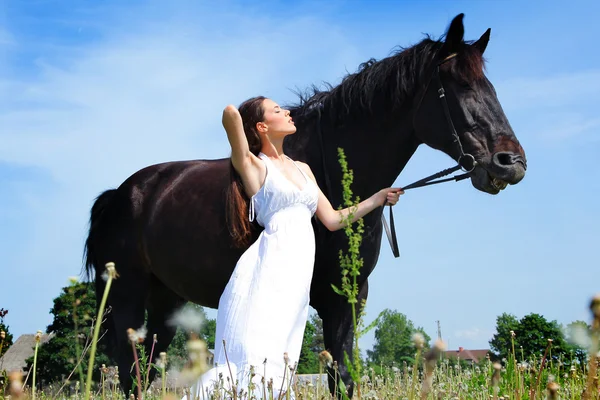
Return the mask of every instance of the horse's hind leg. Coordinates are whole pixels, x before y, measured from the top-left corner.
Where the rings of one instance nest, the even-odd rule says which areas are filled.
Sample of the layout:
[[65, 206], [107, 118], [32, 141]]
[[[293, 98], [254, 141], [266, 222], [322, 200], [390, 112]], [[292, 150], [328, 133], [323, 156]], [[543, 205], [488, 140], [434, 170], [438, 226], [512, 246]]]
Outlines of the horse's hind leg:
[[113, 356], [119, 368], [119, 381], [124, 392], [128, 397], [136, 375], [132, 345], [129, 339], [127, 331], [130, 328], [137, 330], [143, 326], [145, 313], [145, 301], [148, 291], [149, 276], [140, 271], [133, 268], [122, 268], [119, 272], [119, 264], [116, 263], [116, 269], [119, 276], [113, 283], [110, 293], [110, 304], [113, 305], [110, 319], [112, 323], [109, 329], [113, 329], [114, 342], [115, 347], [112, 351]]
[[[160, 352], [166, 352], [177, 331], [177, 327], [169, 321], [177, 310], [187, 302], [169, 289], [153, 275], [150, 280], [150, 287], [148, 299], [146, 306], [148, 314], [147, 328], [148, 332], [145, 344], [146, 349], [146, 353], [149, 357], [152, 351], [153, 335], [157, 335], [157, 341], [154, 345], [153, 356], [149, 362], [155, 362], [159, 356]], [[155, 368], [151, 368], [148, 378], [148, 383], [152, 382], [157, 372]]]

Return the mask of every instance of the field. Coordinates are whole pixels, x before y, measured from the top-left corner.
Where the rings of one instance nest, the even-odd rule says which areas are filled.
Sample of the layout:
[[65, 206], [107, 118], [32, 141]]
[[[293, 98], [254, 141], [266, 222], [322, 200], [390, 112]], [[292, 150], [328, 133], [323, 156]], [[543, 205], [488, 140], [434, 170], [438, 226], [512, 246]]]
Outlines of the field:
[[[552, 343], [549, 339], [546, 351], [533, 359], [522, 362], [512, 348], [508, 358], [496, 363], [487, 358], [476, 365], [441, 358], [444, 344], [438, 340], [429, 350], [418, 345], [414, 364], [395, 368], [364, 366], [359, 388], [354, 391], [354, 399], [533, 399], [599, 399], [598, 370], [599, 363], [597, 339], [600, 304], [600, 296], [592, 300], [591, 307], [594, 315], [593, 334], [587, 364], [566, 366], [561, 360], [550, 358]], [[142, 352], [135, 369], [140, 387], [148, 387], [146, 391], [136, 391], [139, 395], [132, 394], [130, 398], [140, 397], [150, 400], [175, 400], [187, 396], [199, 399], [209, 398], [174, 385], [167, 387], [166, 382], [173, 380], [173, 375], [192, 383], [206, 368], [206, 347], [203, 341], [192, 337], [188, 343], [190, 351], [190, 360], [181, 371], [170, 370], [164, 352], [151, 367], [157, 369], [159, 376], [167, 377], [163, 386], [160, 378], [150, 385], [145, 381], [148, 366]], [[33, 392], [30, 385], [23, 385], [23, 379], [31, 383], [31, 377], [24, 377], [18, 373], [9, 376], [9, 383], [5, 393], [7, 399], [95, 399], [127, 399], [119, 388], [114, 368], [102, 366], [101, 385], [88, 380], [89, 392], [78, 381], [70, 382], [66, 381], [59, 385], [50, 385]], [[330, 359], [330, 355], [325, 351], [320, 354], [321, 374], [296, 377], [292, 383], [298, 399], [332, 399], [326, 386], [326, 364], [332, 365], [334, 374], [338, 365]], [[270, 384], [249, 388], [237, 389], [238, 396], [225, 389], [213, 399], [252, 399], [248, 391], [269, 393]], [[132, 349], [136, 338], [132, 331]]]

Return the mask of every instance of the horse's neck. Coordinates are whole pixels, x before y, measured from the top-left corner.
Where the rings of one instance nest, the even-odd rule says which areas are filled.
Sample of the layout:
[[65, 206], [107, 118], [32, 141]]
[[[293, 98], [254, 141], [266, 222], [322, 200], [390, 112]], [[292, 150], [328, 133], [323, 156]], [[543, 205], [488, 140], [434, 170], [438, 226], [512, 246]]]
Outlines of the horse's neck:
[[[349, 159], [348, 168], [353, 170], [355, 193], [364, 199], [380, 189], [391, 186], [414, 154], [418, 146], [419, 142], [414, 135], [410, 113], [406, 113], [399, 120], [392, 123], [378, 125], [375, 120], [373, 124], [368, 124], [362, 129], [346, 133], [356, 138], [353, 144], [346, 143], [346, 153]], [[340, 136], [345, 134], [341, 132]]]

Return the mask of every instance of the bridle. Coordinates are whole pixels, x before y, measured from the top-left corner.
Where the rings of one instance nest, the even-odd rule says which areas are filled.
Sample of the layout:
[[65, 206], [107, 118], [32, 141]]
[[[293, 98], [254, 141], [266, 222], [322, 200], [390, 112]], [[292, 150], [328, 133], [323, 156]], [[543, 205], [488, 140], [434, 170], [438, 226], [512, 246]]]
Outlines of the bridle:
[[[419, 99], [417, 107], [413, 115], [413, 127], [414, 125], [414, 119], [420, 108], [423, 100], [429, 89], [431, 81], [435, 80], [438, 87], [437, 91], [450, 132], [454, 138], [454, 143], [457, 143], [459, 150], [459, 155], [456, 166], [441, 171], [402, 187], [404, 191], [426, 186], [452, 181], [460, 181], [466, 179], [473, 170], [477, 164], [473, 155], [465, 152], [451, 117], [443, 85], [440, 76], [440, 66], [457, 56], [457, 53], [453, 53], [434, 65], [433, 70]], [[320, 142], [321, 158], [326, 187], [329, 195], [331, 195], [331, 184], [329, 175], [326, 166], [323, 138], [321, 132], [321, 112], [323, 108], [323, 104], [319, 103], [314, 106], [318, 114], [317, 121], [317, 135]], [[399, 253], [391, 204], [389, 210], [390, 227], [388, 225], [382, 212], [381, 219], [395, 258], [399, 258]], [[448, 178], [442, 179], [437, 179], [453, 173], [462, 169], [465, 173]]]
[[[441, 171], [402, 187], [403, 191], [450, 181], [460, 181], [466, 179], [473, 170], [477, 164], [474, 156], [469, 153], [465, 153], [462, 143], [453, 123], [445, 93], [446, 93], [440, 77], [440, 66], [457, 56], [457, 53], [452, 53], [441, 61], [434, 65], [433, 71], [421, 95], [416, 109], [413, 115], [413, 126], [415, 126], [414, 119], [420, 108], [423, 100], [429, 89], [431, 81], [435, 80], [438, 88], [437, 91], [450, 132], [454, 138], [454, 143], [457, 143], [459, 150], [459, 155], [456, 166]], [[397, 242], [392, 206], [389, 204], [389, 211], [390, 227], [386, 222], [384, 214], [382, 212], [382, 222], [395, 258], [399, 258], [399, 250]], [[437, 179], [453, 173], [460, 169], [465, 173], [448, 178], [442, 179]]]

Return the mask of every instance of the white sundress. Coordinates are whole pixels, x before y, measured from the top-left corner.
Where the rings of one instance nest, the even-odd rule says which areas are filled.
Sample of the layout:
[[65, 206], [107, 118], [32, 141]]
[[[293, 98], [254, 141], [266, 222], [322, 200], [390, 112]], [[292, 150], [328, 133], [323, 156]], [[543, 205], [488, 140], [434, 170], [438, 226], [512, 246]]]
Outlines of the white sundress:
[[[261, 399], [265, 391], [269, 398], [268, 381], [273, 379], [272, 388], [275, 399], [289, 388], [291, 398], [295, 397], [292, 386], [293, 369], [299, 359], [309, 308], [309, 296], [315, 256], [315, 242], [311, 219], [316, 211], [319, 193], [317, 185], [296, 165], [306, 180], [301, 189], [284, 176], [262, 151], [259, 155], [266, 165], [266, 177], [263, 186], [250, 200], [249, 213], [250, 220], [256, 219], [264, 229], [257, 240], [241, 256], [219, 302], [216, 326], [214, 367], [200, 377], [192, 391], [200, 399], [207, 398], [215, 381], [222, 374], [221, 386], [231, 389], [230, 375], [237, 379], [237, 394], [242, 390], [247, 394], [250, 381], [251, 365], [254, 372], [252, 396]], [[223, 338], [226, 346], [227, 360], [223, 346]], [[288, 358], [287, 367], [284, 357], [285, 352]]]

